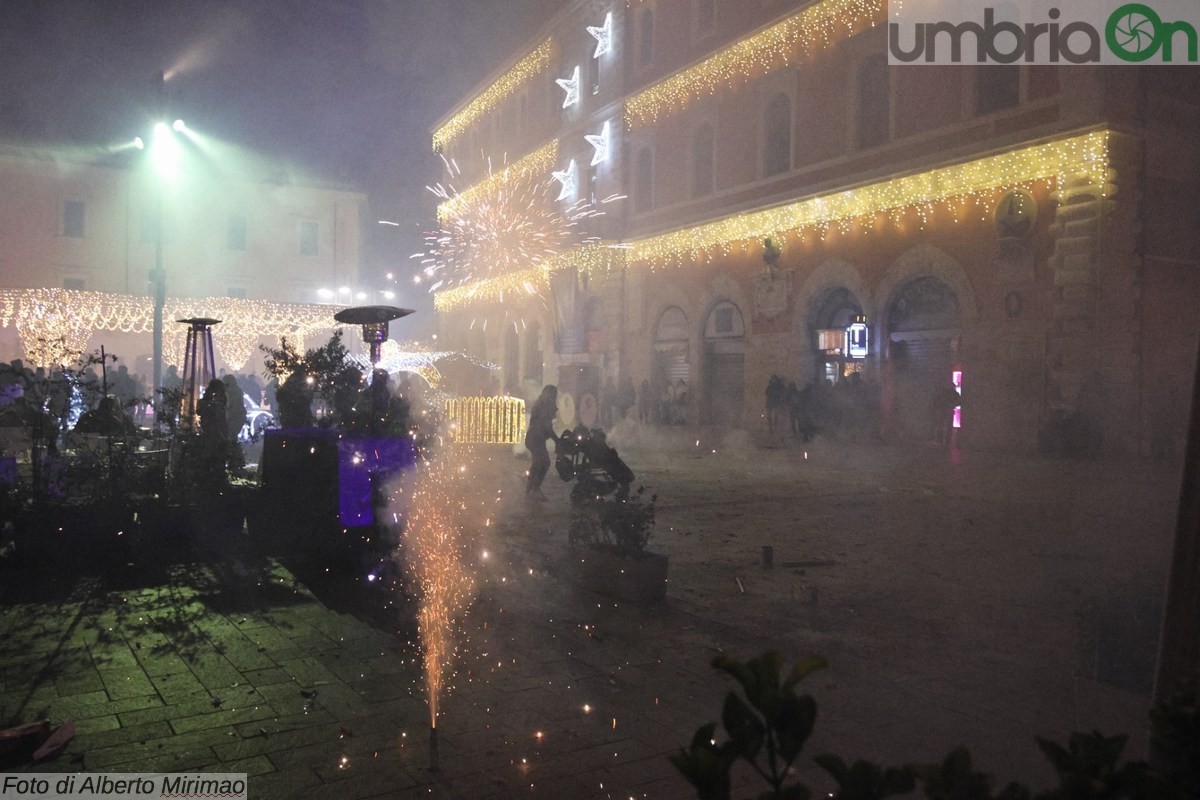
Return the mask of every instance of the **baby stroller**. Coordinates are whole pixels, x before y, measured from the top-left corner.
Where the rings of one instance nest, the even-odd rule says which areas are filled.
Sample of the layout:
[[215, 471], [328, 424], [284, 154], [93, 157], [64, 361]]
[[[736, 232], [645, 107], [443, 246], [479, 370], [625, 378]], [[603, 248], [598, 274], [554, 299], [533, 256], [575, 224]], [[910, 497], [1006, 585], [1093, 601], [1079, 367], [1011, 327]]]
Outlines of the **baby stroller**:
[[568, 538], [572, 544], [582, 541], [598, 541], [607, 538], [603, 530], [594, 530], [604, 515], [595, 513], [597, 504], [615, 501], [620, 502], [628, 498], [630, 487], [635, 475], [614, 448], [608, 447], [604, 431], [580, 426], [573, 431], [565, 430], [555, 443], [555, 470], [564, 482], [575, 481], [569, 496], [575, 513]]

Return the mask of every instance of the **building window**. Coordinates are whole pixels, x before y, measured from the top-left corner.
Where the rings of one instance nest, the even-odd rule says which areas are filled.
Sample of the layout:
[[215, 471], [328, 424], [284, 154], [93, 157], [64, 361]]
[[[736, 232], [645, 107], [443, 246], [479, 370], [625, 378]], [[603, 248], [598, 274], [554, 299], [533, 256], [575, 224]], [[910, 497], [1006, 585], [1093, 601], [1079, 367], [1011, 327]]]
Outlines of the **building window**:
[[599, 94], [600, 88], [600, 71], [601, 73], [600, 58], [594, 57], [589, 60], [589, 77], [591, 89], [591, 93], [595, 95]]
[[711, 194], [714, 189], [714, 133], [711, 125], [705, 124], [698, 129], [692, 141], [692, 197], [699, 197]]
[[231, 214], [228, 219], [227, 230], [227, 249], [233, 251], [245, 251], [247, 248], [247, 221], [245, 215], [235, 214]]
[[651, 149], [647, 147], [639, 151], [636, 159], [634, 180], [635, 196], [635, 210], [639, 212], [647, 212], [653, 208], [653, 154]]
[[86, 290], [86, 283], [84, 279], [80, 278], [63, 278], [63, 288], [68, 290], [81, 291]]
[[62, 236], [73, 238], [83, 238], [85, 233], [85, 202], [78, 200], [66, 200], [63, 205]]
[[890, 138], [891, 97], [890, 84], [890, 73], [886, 56], [880, 54], [868, 58], [859, 72], [858, 91], [858, 144], [860, 148], [869, 148], [886, 143]]
[[1020, 65], [989, 65], [976, 67], [976, 110], [978, 115], [984, 115], [1002, 110], [1016, 107], [1020, 100]]
[[700, 34], [705, 34], [711, 32], [715, 25], [715, 10], [716, 0], [695, 0], [695, 11], [696, 31]]
[[781, 93], [773, 97], [767, 107], [764, 118], [764, 176], [770, 176], [789, 171], [791, 167], [791, 101], [789, 97]]
[[235, 299], [247, 299], [247, 293], [245, 288], [237, 287], [230, 287], [227, 291], [227, 297]]
[[311, 221], [301, 221], [299, 225], [299, 246], [300, 254], [306, 256], [318, 256], [319, 227], [317, 222]]
[[649, 64], [653, 62], [654, 15], [652, 9], [643, 9], [639, 19], [639, 64]]

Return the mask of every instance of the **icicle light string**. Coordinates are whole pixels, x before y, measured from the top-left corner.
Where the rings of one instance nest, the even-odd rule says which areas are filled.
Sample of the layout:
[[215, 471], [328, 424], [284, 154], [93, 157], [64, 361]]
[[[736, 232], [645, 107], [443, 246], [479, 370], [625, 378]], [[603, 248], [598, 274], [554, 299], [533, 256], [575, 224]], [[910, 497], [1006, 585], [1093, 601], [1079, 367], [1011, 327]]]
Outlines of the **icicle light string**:
[[957, 219], [966, 215], [973, 208], [983, 208], [998, 193], [1041, 180], [1054, 180], [1060, 187], [1067, 178], [1081, 177], [1104, 195], [1110, 193], [1109, 131], [1098, 131], [1067, 139], [1031, 146], [957, 165], [953, 165], [840, 192], [804, 199], [791, 204], [735, 216], [629, 243], [628, 261], [653, 266], [682, 265], [689, 262], [707, 263], [716, 257], [759, 245], [765, 237], [814, 231], [822, 236], [833, 228], [847, 233], [855, 223], [873, 223], [881, 213], [898, 225], [911, 210], [918, 214], [923, 226], [938, 205], [949, 205]]
[[833, 44], [886, 21], [885, 0], [825, 0], [810, 5], [779, 22], [734, 43], [691, 67], [671, 76], [628, 99], [625, 110], [627, 129], [632, 130], [655, 123], [662, 117], [681, 110], [693, 101], [716, 93], [723, 88], [735, 89], [751, 81], [781, 69], [811, 60], [819, 53], [829, 49]]
[[466, 131], [469, 126], [486, 114], [492, 111], [503, 101], [515, 92], [527, 81], [549, 68], [553, 41], [548, 38], [481, 93], [473, 98], [462, 110], [452, 116], [433, 133], [433, 152], [442, 152], [449, 143]]
[[805, 199], [784, 206], [744, 214], [631, 242], [621, 248], [597, 244], [565, 252], [541, 267], [470, 283], [436, 293], [435, 310], [445, 312], [480, 304], [512, 301], [546, 292], [551, 271], [574, 266], [589, 273], [637, 264], [655, 267], [710, 262], [713, 258], [760, 245], [763, 238], [789, 233], [814, 232], [822, 236], [834, 228], [847, 233], [856, 223], [874, 223], [880, 213], [898, 225], [909, 212], [916, 212], [923, 226], [939, 206], [947, 206], [956, 219], [965, 217], [973, 209], [986, 208], [996, 194], [1046, 179], [1061, 185], [1067, 178], [1080, 178], [1103, 195], [1110, 194], [1109, 131], [1096, 132], [1024, 148], [957, 165], [949, 166], [849, 190]]

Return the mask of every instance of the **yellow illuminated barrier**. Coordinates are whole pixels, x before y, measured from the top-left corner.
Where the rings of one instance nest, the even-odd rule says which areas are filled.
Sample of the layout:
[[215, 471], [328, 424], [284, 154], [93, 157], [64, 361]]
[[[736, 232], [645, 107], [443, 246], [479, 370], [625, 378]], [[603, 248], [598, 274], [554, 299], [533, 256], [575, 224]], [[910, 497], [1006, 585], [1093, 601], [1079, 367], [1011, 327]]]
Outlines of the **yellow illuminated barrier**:
[[504, 397], [462, 397], [446, 399], [444, 408], [447, 427], [454, 442], [462, 444], [514, 444], [523, 442], [525, 431], [525, 402], [518, 398]]

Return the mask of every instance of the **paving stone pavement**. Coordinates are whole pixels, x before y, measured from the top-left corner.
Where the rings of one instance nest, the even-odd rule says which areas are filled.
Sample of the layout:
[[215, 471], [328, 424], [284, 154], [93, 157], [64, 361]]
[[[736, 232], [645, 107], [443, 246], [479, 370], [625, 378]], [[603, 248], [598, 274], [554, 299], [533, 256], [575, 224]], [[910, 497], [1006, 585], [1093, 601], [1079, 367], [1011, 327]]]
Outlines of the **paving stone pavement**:
[[[287, 566], [287, 557], [213, 559], [171, 566], [157, 579], [120, 589], [85, 579], [51, 601], [32, 596], [0, 605], [0, 723], [74, 720], [80, 734], [57, 760], [19, 770], [111, 772], [221, 771], [249, 773], [252, 797], [427, 797], [684, 798], [694, 796], [666, 759], [718, 714], [722, 696], [733, 687], [709, 665], [718, 653], [746, 658], [772, 646], [791, 658], [822, 651], [834, 663], [809, 687], [823, 708], [809, 754], [832, 750], [850, 758], [911, 759], [915, 751], [938, 759], [963, 737], [995, 729], [998, 737], [1023, 736], [1020, 755], [990, 741], [977, 742], [1003, 777], [1040, 778], [1029, 737], [1078, 721], [1080, 703], [1107, 711], [1103, 720], [1126, 724], [1144, 709], [1145, 694], [1112, 687], [1090, 675], [1048, 676], [1043, 687], [1035, 661], [1074, 658], [1078, 642], [1042, 642], [1062, 637], [1048, 608], [1011, 616], [1009, 608], [1052, 600], [1066, 579], [985, 588], [979, 574], [953, 575], [980, 560], [1006, 575], [1007, 547], [1028, 551], [1029, 561], [1010, 567], [1023, 580], [1087, 549], [1090, 524], [1072, 522], [1054, 553], [1056, 518], [1039, 535], [1018, 531], [1025, 519], [1007, 508], [1004, 549], [965, 526], [988, 527], [990, 508], [1007, 496], [1014, 507], [1054, 502], [1041, 467], [1020, 464], [1028, 484], [995, 481], [991, 463], [978, 458], [967, 473], [923, 453], [856, 448], [745, 452], [714, 458], [673, 442], [671, 458], [641, 450], [638, 470], [660, 493], [658, 548], [672, 557], [668, 602], [654, 607], [623, 603], [577, 589], [564, 577], [566, 499], [533, 508], [507, 500], [483, 541], [489, 552], [476, 566], [477, 595], [463, 628], [452, 689], [442, 701], [437, 770], [430, 769], [428, 714], [410, 612], [359, 615]], [[881, 572], [850, 533], [861, 516], [901, 518], [916, 541], [875, 540], [868, 549], [923, 565], [919, 575]], [[1152, 536], [1163, 539], [1170, 520], [1147, 472], [1110, 502], [1142, 497], [1129, 514], [1155, 513]], [[501, 451], [480, 472], [514, 495], [522, 463]], [[935, 538], [928, 525], [950, 505], [956, 518], [935, 559], [920, 549]], [[758, 560], [765, 541], [794, 566], [765, 571]], [[959, 630], [953, 611], [967, 590], [978, 604]], [[354, 584], [356, 602], [383, 608], [387, 596]], [[807, 758], [797, 772], [817, 788], [828, 783]], [[903, 631], [887, 613], [900, 603], [912, 617]], [[826, 511], [833, 540], [809, 532]], [[935, 591], [929, 586], [939, 566], [953, 579]], [[739, 772], [741, 796], [761, 787]], [[1096, 483], [1089, 498], [1111, 494], [1112, 485]], [[1111, 481], [1129, 480], [1129, 469], [1113, 469]], [[247, 550], [232, 531], [230, 554]], [[800, 510], [796, 496], [821, 501]]]

